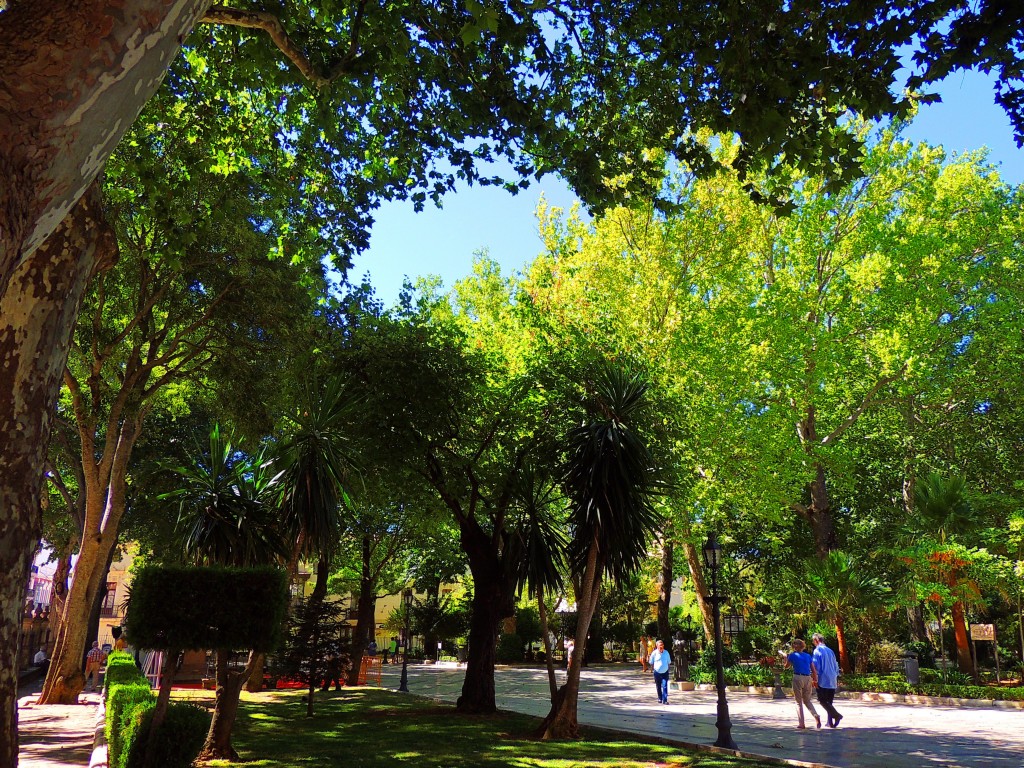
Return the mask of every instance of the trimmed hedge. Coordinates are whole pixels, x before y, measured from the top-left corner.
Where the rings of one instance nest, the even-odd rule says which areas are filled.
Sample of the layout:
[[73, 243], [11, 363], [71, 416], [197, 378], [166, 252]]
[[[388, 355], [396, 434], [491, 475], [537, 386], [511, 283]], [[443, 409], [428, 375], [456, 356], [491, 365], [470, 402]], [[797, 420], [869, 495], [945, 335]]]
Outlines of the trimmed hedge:
[[108, 656], [104, 682], [104, 688], [109, 691], [111, 685], [125, 683], [145, 682], [146, 678], [142, 675], [132, 656], [122, 651], [114, 651]]
[[128, 725], [135, 714], [145, 708], [153, 708], [157, 701], [148, 683], [143, 677], [142, 682], [114, 684], [110, 687], [106, 702], [105, 729], [108, 746], [108, 765], [112, 768], [123, 768], [127, 754], [128, 745], [127, 739]]
[[[165, 719], [156, 735], [154, 768], [190, 768], [202, 749], [210, 726], [211, 714], [195, 706], [180, 702], [170, 702]], [[143, 768], [150, 726], [155, 710], [155, 700], [134, 707], [124, 727], [123, 739], [124, 747], [119, 764], [110, 763], [111, 768]]]
[[900, 675], [853, 675], [840, 678], [840, 686], [846, 690], [855, 691], [972, 699], [981, 699], [1015, 701], [1024, 701], [1024, 687], [994, 687], [971, 685], [959, 685], [936, 683], [910, 684]]
[[287, 575], [279, 568], [173, 567], [145, 566], [134, 576], [125, 624], [127, 633], [138, 647], [157, 649], [222, 649], [273, 652], [278, 646], [288, 600]]

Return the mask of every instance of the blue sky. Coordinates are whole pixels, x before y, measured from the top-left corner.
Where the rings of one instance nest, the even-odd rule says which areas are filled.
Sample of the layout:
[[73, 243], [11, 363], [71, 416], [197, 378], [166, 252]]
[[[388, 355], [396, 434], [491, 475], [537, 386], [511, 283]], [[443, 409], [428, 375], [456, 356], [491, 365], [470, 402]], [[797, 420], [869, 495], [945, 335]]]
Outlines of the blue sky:
[[[550, 175], [515, 197], [496, 188], [463, 188], [445, 198], [442, 210], [431, 207], [417, 214], [410, 202], [385, 203], [377, 213], [369, 250], [357, 258], [351, 276], [355, 282], [367, 273], [380, 298], [388, 305], [396, 299], [404, 278], [438, 274], [447, 287], [470, 272], [475, 252], [486, 249], [506, 272], [520, 269], [542, 250], [534, 212], [542, 194], [551, 205], [567, 208], [576, 200], [565, 184]], [[1024, 183], [1024, 150], [1016, 148], [1008, 118], [994, 103], [991, 78], [974, 72], [954, 74], [936, 88], [944, 102], [924, 107], [908, 132], [909, 139], [943, 146], [951, 154], [987, 147], [1004, 180], [1014, 184]]]

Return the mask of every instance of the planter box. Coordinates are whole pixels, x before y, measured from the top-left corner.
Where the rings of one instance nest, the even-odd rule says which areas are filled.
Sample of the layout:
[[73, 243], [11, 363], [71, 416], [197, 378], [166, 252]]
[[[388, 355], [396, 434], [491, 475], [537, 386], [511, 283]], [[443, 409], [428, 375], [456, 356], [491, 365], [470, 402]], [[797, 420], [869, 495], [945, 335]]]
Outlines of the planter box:
[[676, 681], [673, 683], [677, 688], [677, 690], [684, 691], [691, 691], [695, 690], [695, 683], [691, 681]]

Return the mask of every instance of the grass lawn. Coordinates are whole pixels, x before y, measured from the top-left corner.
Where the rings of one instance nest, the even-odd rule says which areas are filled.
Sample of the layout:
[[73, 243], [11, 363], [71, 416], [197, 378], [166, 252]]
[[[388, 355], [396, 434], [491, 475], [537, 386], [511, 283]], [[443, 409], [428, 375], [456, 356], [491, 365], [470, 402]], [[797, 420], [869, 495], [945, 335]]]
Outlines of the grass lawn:
[[[544, 742], [531, 737], [539, 721], [529, 716], [501, 713], [491, 716], [457, 716], [452, 706], [375, 688], [355, 688], [318, 696], [314, 718], [306, 718], [303, 692], [275, 692], [244, 696], [232, 741], [247, 766], [304, 767], [332, 765], [357, 766], [398, 766], [402, 768], [646, 768], [684, 766], [691, 768], [765, 768], [770, 764], [684, 750], [679, 747], [649, 743], [594, 729], [584, 730], [585, 740], [574, 742]], [[175, 693], [177, 699], [209, 698], [207, 692], [193, 692], [183, 695]], [[231, 764], [220, 760], [209, 765], [224, 766]]]

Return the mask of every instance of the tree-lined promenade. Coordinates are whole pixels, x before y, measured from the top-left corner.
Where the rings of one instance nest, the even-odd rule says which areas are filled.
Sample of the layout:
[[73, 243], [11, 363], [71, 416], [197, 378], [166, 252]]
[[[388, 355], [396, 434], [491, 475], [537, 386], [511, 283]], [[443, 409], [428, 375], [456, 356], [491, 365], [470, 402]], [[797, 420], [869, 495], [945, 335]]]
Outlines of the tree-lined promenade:
[[[979, 676], [965, 650], [969, 612], [1021, 629], [1015, 432], [1020, 195], [971, 156], [948, 163], [941, 153], [855, 121], [907, 116], [912, 102], [890, 88], [901, 45], [921, 40], [914, 88], [975, 63], [1001, 71], [1000, 100], [1019, 129], [1013, 11], [996, 2], [954, 12], [908, 3], [900, 15], [888, 4], [722, 8], [714, 15], [626, 1], [592, 8], [486, 3], [236, 9], [193, 1], [7, 3], [0, 14], [0, 352], [5, 384], [0, 405], [0, 555], [4, 612], [0, 626], [0, 763], [16, 763], [15, 656], [24, 584], [40, 534], [57, 557], [55, 654], [41, 701], [72, 702], [82, 688], [80, 667], [118, 545], [132, 542], [149, 561], [319, 566], [309, 617], [326, 602], [332, 570], [359, 584], [356, 656], [373, 623], [373, 597], [416, 585], [439, 601], [439, 578], [471, 575], [462, 713], [494, 711], [493, 671], [502, 626], [522, 600], [537, 600], [542, 623], [559, 595], [572, 593], [578, 632], [601, 631], [601, 593], [623, 591], [653, 553], [671, 577], [673, 549], [683, 551], [707, 632], [707, 595], [696, 546], [714, 529], [729, 546], [728, 575], [768, 643], [821, 620], [835, 628], [847, 667], [889, 633], [944, 647], [941, 625], [951, 615], [961, 673]], [[437, 199], [463, 178], [518, 189], [528, 175], [560, 172], [595, 214], [594, 226], [545, 211], [546, 252], [519, 276], [503, 277], [489, 263], [447, 296], [426, 282], [385, 310], [365, 287], [329, 288], [324, 258], [341, 268], [365, 245], [374, 207], [385, 198]], [[848, 615], [867, 585], [851, 583], [844, 600], [805, 588], [809, 574], [839, 549], [879, 587], [869, 609]], [[579, 646], [565, 689], [553, 689], [547, 737], [574, 736]], [[237, 439], [219, 459], [201, 447], [217, 423]], [[934, 475], [939, 504], [921, 505], [917, 479]], [[510, 160], [509, 178], [488, 177], [478, 162]], [[316, 630], [298, 630], [295, 642], [316, 644]], [[186, 477], [208, 479], [186, 500]]]

